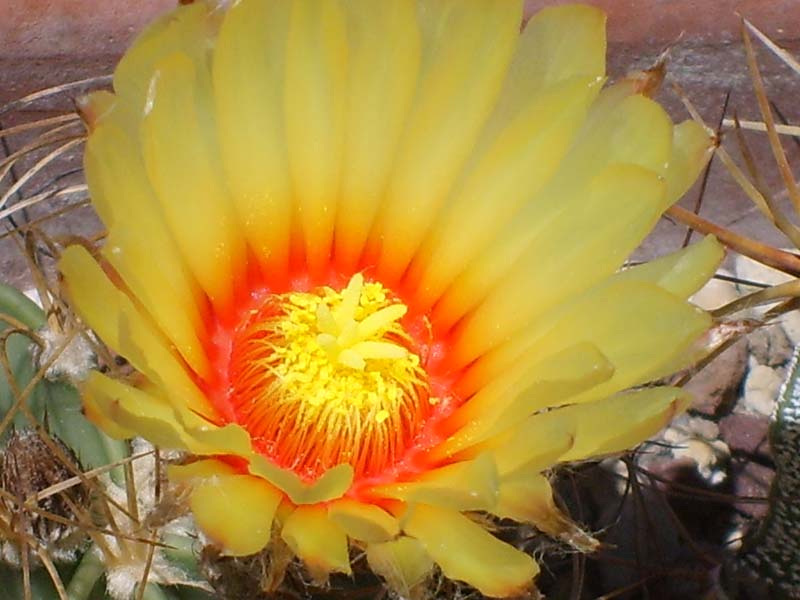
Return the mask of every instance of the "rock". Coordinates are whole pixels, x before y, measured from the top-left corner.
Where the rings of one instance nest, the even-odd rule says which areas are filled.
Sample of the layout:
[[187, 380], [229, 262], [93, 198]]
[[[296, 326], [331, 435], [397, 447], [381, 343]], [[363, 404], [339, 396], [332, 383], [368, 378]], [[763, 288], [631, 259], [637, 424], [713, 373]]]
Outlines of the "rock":
[[740, 499], [734, 503], [735, 508], [741, 512], [755, 518], [761, 519], [767, 514], [768, 510], [767, 498], [772, 480], [775, 474], [773, 469], [750, 461], [741, 461], [731, 467], [731, 477], [733, 484], [732, 493]]
[[785, 365], [791, 357], [793, 346], [782, 327], [778, 324], [772, 324], [760, 328], [752, 332], [748, 337], [749, 347], [752, 357], [756, 363], [772, 367]]
[[721, 405], [733, 404], [738, 396], [747, 367], [748, 345], [746, 340], [740, 339], [718, 356], [707, 366], [696, 374], [684, 387], [694, 398], [691, 410], [710, 416], [714, 416]]
[[721, 436], [733, 452], [740, 452], [749, 455], [761, 454], [765, 456], [769, 454], [768, 434], [770, 420], [768, 416], [738, 413], [734, 413], [721, 419], [719, 426]]
[[670, 444], [672, 457], [676, 460], [687, 459], [692, 461], [698, 474], [709, 484], [713, 486], [720, 484], [726, 478], [725, 465], [730, 454], [728, 447], [723, 441], [719, 440], [719, 428], [717, 424], [707, 419], [696, 417], [691, 417], [684, 415], [678, 419], [669, 427], [665, 430], [662, 437], [664, 442]]
[[795, 310], [790, 312], [780, 318], [779, 322], [791, 343], [794, 346], [800, 345], [800, 311]]
[[778, 394], [783, 381], [782, 377], [773, 369], [764, 365], [756, 365], [749, 372], [745, 381], [742, 405], [746, 411], [770, 417], [773, 411]]

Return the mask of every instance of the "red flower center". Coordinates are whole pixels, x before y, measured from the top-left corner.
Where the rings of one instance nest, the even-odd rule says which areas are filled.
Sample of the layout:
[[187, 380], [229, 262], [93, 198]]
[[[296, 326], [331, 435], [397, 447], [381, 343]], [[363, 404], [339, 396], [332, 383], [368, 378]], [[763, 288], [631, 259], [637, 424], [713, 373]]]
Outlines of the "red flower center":
[[428, 370], [435, 345], [421, 340], [430, 330], [426, 319], [407, 315], [407, 307], [378, 282], [367, 282], [357, 273], [341, 292], [324, 286], [313, 291], [272, 294], [242, 313], [236, 324], [224, 332], [225, 348], [217, 348], [217, 369], [222, 378], [210, 395], [227, 420], [238, 423], [250, 433], [254, 448], [279, 466], [293, 471], [310, 482], [332, 467], [345, 463], [352, 465], [357, 480], [388, 480], [414, 467], [415, 455], [433, 439], [433, 425], [449, 412], [453, 403], [440, 393], [446, 389]]

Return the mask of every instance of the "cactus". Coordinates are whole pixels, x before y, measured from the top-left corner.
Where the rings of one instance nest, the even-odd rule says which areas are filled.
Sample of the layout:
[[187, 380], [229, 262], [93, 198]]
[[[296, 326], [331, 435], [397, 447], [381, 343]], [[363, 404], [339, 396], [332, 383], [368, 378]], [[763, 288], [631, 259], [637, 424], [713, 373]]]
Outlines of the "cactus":
[[738, 566], [750, 571], [773, 588], [774, 597], [800, 598], [800, 515], [800, 506], [796, 503], [800, 495], [800, 394], [800, 345], [795, 351], [771, 421], [770, 442], [776, 468], [776, 474], [770, 494], [770, 513], [748, 538], [738, 558]]
[[[82, 331], [65, 334], [61, 325], [16, 289], [0, 283], [0, 364], [0, 418], [4, 425], [0, 439], [0, 559], [6, 563], [0, 570], [0, 586], [9, 600], [19, 598], [84, 600], [90, 598], [161, 600], [209, 598], [208, 585], [198, 576], [194, 528], [177, 492], [167, 487], [160, 476], [162, 459], [153, 448], [135, 440], [131, 446], [111, 439], [87, 421], [82, 413], [78, 391], [68, 378], [79, 376], [81, 361], [92, 364], [91, 339], [79, 341]], [[147, 582], [141, 590], [140, 577]]]

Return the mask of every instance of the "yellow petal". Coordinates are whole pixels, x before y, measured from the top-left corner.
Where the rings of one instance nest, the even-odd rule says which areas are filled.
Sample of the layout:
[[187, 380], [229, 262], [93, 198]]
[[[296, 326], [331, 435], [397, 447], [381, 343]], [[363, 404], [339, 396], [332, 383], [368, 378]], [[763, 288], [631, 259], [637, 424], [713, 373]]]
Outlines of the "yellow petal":
[[311, 484], [303, 482], [294, 472], [279, 468], [261, 455], [251, 455], [250, 460], [250, 469], [252, 473], [262, 477], [285, 492], [293, 503], [300, 505], [320, 503], [341, 498], [350, 487], [353, 479], [353, 468], [347, 464], [341, 464], [325, 472], [318, 480]]
[[422, 283], [414, 286], [421, 295], [422, 307], [427, 307], [482, 247], [484, 241], [494, 239], [498, 229], [517, 208], [520, 200], [529, 200], [557, 167], [585, 116], [588, 103], [595, 98], [602, 82], [605, 66], [605, 14], [596, 8], [578, 5], [542, 9], [529, 21], [521, 37], [495, 110], [481, 135], [478, 147], [491, 145], [491, 149], [459, 186], [460, 192], [444, 207], [445, 213], [431, 232], [434, 238], [426, 242], [412, 269], [411, 278], [414, 282], [421, 276], [413, 271], [427, 269]]
[[415, 587], [423, 583], [429, 576], [433, 568], [433, 562], [418, 540], [407, 537], [401, 537], [395, 540], [379, 543], [369, 544], [366, 552], [367, 560], [371, 570], [385, 580], [390, 589], [397, 593], [400, 598], [410, 598]]
[[191, 271], [218, 311], [225, 312], [231, 308], [234, 282], [242, 276], [245, 265], [245, 252], [230, 199], [225, 188], [211, 116], [213, 112], [211, 90], [207, 89], [209, 76], [185, 54], [175, 53], [157, 62], [151, 94], [140, 132], [146, 168], [167, 223]]
[[522, 3], [518, 0], [445, 0], [420, 4], [419, 15], [423, 38], [423, 60], [422, 73], [394, 164], [387, 195], [373, 230], [374, 241], [381, 249], [378, 270], [381, 280], [392, 283], [401, 275], [458, 175], [497, 99], [518, 37]]
[[115, 439], [122, 440], [134, 438], [138, 435], [136, 431], [123, 427], [103, 410], [103, 403], [97, 399], [98, 393], [81, 385], [80, 391], [83, 404], [82, 409], [84, 414], [88, 420], [110, 437]]
[[239, 224], [255, 256], [259, 259], [271, 281], [282, 281], [286, 276], [292, 215], [291, 190], [286, 143], [284, 93], [287, 31], [291, 4], [287, 2], [263, 2], [256, 0], [243, 0], [232, 5], [226, 13], [215, 47], [212, 67], [213, 82], [221, 160], [228, 188], [237, 210]]
[[496, 503], [498, 484], [497, 472], [492, 455], [485, 453], [472, 460], [456, 463], [427, 472], [414, 481], [380, 486], [373, 490], [378, 494], [408, 502], [423, 503], [461, 511], [478, 510], [490, 510]]
[[[431, 452], [431, 457], [438, 460], [454, 455], [488, 437], [499, 433], [543, 407], [568, 403], [571, 397], [610, 378], [613, 374], [614, 368], [596, 347], [587, 343], [579, 343], [542, 360], [536, 352], [528, 353], [496, 378], [488, 382], [474, 382], [474, 387], [481, 386], [477, 392], [448, 419], [447, 427], [457, 428], [457, 432]], [[465, 382], [459, 382], [459, 392], [467, 396], [473, 393], [464, 387]]]
[[[573, 218], [580, 221], [587, 211], [597, 211], [597, 207], [587, 202], [590, 186], [601, 172], [623, 168], [622, 164], [637, 165], [663, 177], [670, 156], [672, 141], [672, 126], [663, 109], [654, 102], [641, 96], [630, 96], [627, 86], [618, 85], [603, 91], [593, 106], [569, 153], [563, 159], [561, 168], [542, 190], [532, 198], [496, 238], [454, 282], [444, 295], [433, 313], [434, 326], [443, 331], [448, 329], [485, 298], [503, 278], [508, 279], [514, 266], [551, 264], [540, 256], [558, 256], [564, 246], [553, 241], [554, 223], [562, 223], [557, 227], [563, 229]], [[611, 217], [609, 213], [596, 217], [594, 228], [602, 229], [601, 224], [619, 224], [619, 217]], [[551, 244], [546, 255], [534, 253], [544, 250], [543, 239], [549, 239]], [[632, 208], [641, 209], [641, 203], [633, 202]], [[664, 209], [663, 194], [659, 206]], [[563, 234], [576, 239], [568, 231]]]
[[409, 278], [418, 292], [415, 298], [419, 310], [429, 308], [449, 284], [498, 233], [514, 215], [522, 204], [534, 197], [558, 168], [600, 87], [600, 83], [594, 79], [573, 79], [539, 94], [489, 145], [446, 205], [412, 266]]
[[297, 556], [301, 558], [314, 576], [332, 572], [351, 573], [347, 538], [343, 530], [329, 518], [326, 509], [322, 506], [300, 506], [295, 509], [284, 523], [281, 535], [283, 539]]
[[614, 276], [618, 280], [635, 280], [646, 281], [654, 283], [663, 289], [682, 298], [689, 297], [701, 288], [714, 274], [725, 255], [724, 247], [718, 242], [714, 236], [709, 235], [699, 242], [678, 251], [643, 264], [629, 268]]
[[417, 3], [413, 0], [405, 0], [383, 3], [372, 0], [352, 0], [347, 2], [349, 45], [349, 81], [347, 95], [347, 133], [344, 151], [341, 196], [337, 216], [335, 247], [337, 263], [344, 272], [352, 272], [361, 253], [383, 196], [397, 146], [416, 86], [421, 57], [421, 41], [416, 19]]
[[283, 492], [295, 504], [319, 504], [341, 498], [352, 484], [353, 470], [350, 465], [343, 464], [328, 470], [319, 479], [312, 483], [303, 482], [293, 471], [280, 468], [262, 455], [252, 450], [249, 435], [241, 426], [233, 424], [222, 427], [184, 427], [187, 432], [187, 445], [192, 452], [199, 454], [231, 455], [240, 457], [247, 462], [249, 471], [252, 475], [262, 478]]
[[577, 4], [545, 8], [535, 14], [528, 22], [521, 36], [517, 53], [518, 57], [512, 66], [511, 76], [524, 81], [532, 88], [555, 83], [574, 76], [603, 77], [605, 73], [606, 33], [605, 29], [606, 17], [604, 12], [598, 8]]
[[507, 518], [523, 523], [531, 523], [541, 531], [570, 545], [583, 553], [590, 553], [596, 550], [599, 544], [595, 539], [588, 535], [556, 506], [551, 487], [546, 477], [540, 474], [529, 473], [525, 478], [519, 478], [502, 484], [497, 506], [492, 512], [502, 518]]
[[[513, 476], [513, 480], [522, 479], [519, 473], [530, 473], [544, 469], [557, 459], [562, 462], [578, 460], [615, 453], [632, 447], [658, 432], [680, 411], [688, 405], [687, 394], [675, 388], [651, 388], [641, 391], [624, 393], [600, 400], [559, 408], [531, 416], [510, 433], [502, 435], [485, 443], [486, 447], [492, 447], [499, 473], [504, 482]], [[571, 443], [561, 449], [561, 454], [557, 456], [553, 449], [558, 450], [559, 435], [570, 435]], [[541, 457], [545, 457], [552, 462], [546, 464]], [[548, 456], [547, 447], [552, 447]]]
[[[632, 447], [650, 437], [664, 427], [680, 412], [688, 406], [690, 399], [687, 393], [677, 388], [660, 387], [619, 394], [606, 399], [563, 409], [568, 411], [577, 428], [574, 443], [571, 449], [562, 457], [562, 461], [580, 460], [588, 457], [615, 453]], [[597, 426], [605, 423], [614, 423], [613, 427]]]
[[538, 316], [565, 299], [588, 288], [614, 272], [649, 232], [659, 217], [663, 200], [664, 184], [654, 172], [632, 165], [611, 165], [591, 183], [588, 198], [580, 211], [567, 210], [547, 225], [547, 229], [530, 242], [517, 263], [462, 326], [453, 349], [453, 367], [461, 367], [507, 339]]
[[478, 449], [491, 449], [495, 459], [499, 475], [506, 480], [511, 474], [522, 473], [537, 473], [551, 467], [561, 460], [574, 446], [578, 427], [571, 412], [562, 412], [566, 409], [557, 409], [538, 415], [530, 416], [510, 431], [502, 433], [479, 444]]
[[169, 479], [177, 483], [195, 483], [201, 480], [221, 476], [238, 474], [236, 469], [224, 462], [214, 459], [202, 459], [184, 465], [172, 464], [168, 465], [167, 472]]
[[205, 2], [198, 2], [182, 6], [168, 13], [150, 25], [135, 41], [133, 45], [123, 56], [114, 72], [114, 88], [119, 98], [128, 105], [127, 110], [138, 118], [143, 113], [148, 97], [156, 63], [166, 56], [175, 52], [183, 52], [198, 60], [206, 52], [211, 29], [208, 22], [209, 14], [209, 4]]
[[282, 494], [262, 479], [248, 475], [232, 475], [221, 474], [197, 481], [191, 493], [190, 505], [196, 521], [200, 529], [209, 536], [214, 543], [222, 547], [226, 555], [243, 556], [255, 553], [263, 549], [268, 543], [272, 535], [272, 523], [276, 508], [281, 500]]
[[80, 246], [70, 246], [64, 252], [59, 263], [59, 268], [65, 279], [72, 304], [80, 315], [97, 333], [103, 341], [127, 359], [154, 384], [163, 386], [164, 396], [177, 406], [181, 406], [212, 418], [216, 414], [205, 397], [191, 380], [180, 361], [171, 351], [167, 343], [145, 318], [141, 315], [128, 297], [114, 286], [86, 250]]
[[84, 405], [93, 421], [103, 428], [108, 423], [114, 424], [107, 431], [112, 437], [127, 438], [139, 435], [166, 449], [183, 449], [199, 455], [233, 454], [246, 459], [251, 455], [250, 438], [244, 429], [235, 424], [218, 427], [205, 421], [184, 406], [174, 405], [148, 391], [131, 387], [94, 371], [82, 387]]
[[332, 243], [340, 181], [344, 136], [348, 52], [344, 13], [338, 1], [295, 0], [291, 5], [291, 13], [286, 54], [287, 59], [284, 102], [289, 161], [306, 255], [306, 260], [312, 273], [320, 273], [326, 265], [332, 251]]
[[694, 121], [685, 121], [675, 126], [673, 130], [673, 139], [672, 152], [666, 175], [667, 185], [667, 193], [666, 197], [668, 204], [674, 203], [689, 189], [709, 161], [714, 149], [714, 142], [703, 126]]
[[459, 512], [426, 505], [415, 505], [410, 508], [403, 529], [409, 535], [419, 540], [427, 552], [449, 579], [464, 581], [488, 596], [495, 597], [508, 597], [522, 594], [531, 587], [538, 570], [536, 563], [530, 556], [497, 539], [483, 528]]
[[581, 5], [566, 6], [545, 8], [534, 15], [527, 23], [519, 39], [515, 53], [495, 111], [488, 123], [484, 136], [491, 136], [517, 116], [521, 110], [527, 110], [533, 100], [545, 90], [575, 78], [600, 82], [604, 78], [606, 46], [605, 13], [597, 8]]
[[[114, 123], [108, 122], [97, 126], [87, 141], [84, 159], [84, 166], [94, 205], [110, 232], [102, 252], [134, 294], [148, 310], [159, 327], [198, 374], [206, 375], [208, 364], [196, 333], [203, 323], [197, 304], [198, 292], [164, 223], [158, 206], [148, 182], [137, 144]], [[158, 261], [159, 269], [153, 269], [153, 259]]]
[[376, 505], [366, 504], [345, 498], [328, 504], [328, 515], [350, 538], [366, 542], [383, 542], [395, 538], [399, 533], [399, 525], [396, 518]]
[[[474, 372], [469, 372], [454, 385], [460, 396], [470, 399], [457, 409], [449, 421], [455, 426], [467, 426], [478, 419], [498, 429], [521, 418], [535, 411], [566, 399], [577, 390], [589, 388], [608, 379], [614, 374], [614, 367], [607, 358], [594, 344], [582, 340], [574, 345], [562, 348], [552, 354], [543, 354], [539, 348], [534, 348], [495, 378], [484, 380], [471, 377]], [[538, 384], [545, 383], [557, 384], [551, 389], [546, 385], [538, 389]], [[531, 393], [530, 386], [537, 386], [538, 393]]]
[[171, 407], [167, 404], [141, 390], [129, 386], [93, 371], [81, 389], [84, 404], [89, 415], [102, 415], [104, 420], [113, 423], [115, 427], [106, 432], [113, 437], [119, 437], [120, 431], [129, 433], [121, 437], [125, 439], [138, 435], [144, 436], [154, 444], [166, 448], [185, 450], [187, 446], [184, 440], [185, 433], [177, 421]]
[[540, 353], [544, 356], [582, 341], [590, 342], [600, 350], [615, 367], [614, 375], [608, 380], [572, 398], [571, 402], [582, 402], [606, 396], [665, 374], [661, 372], [665, 365], [671, 365], [674, 358], [686, 354], [686, 349], [711, 325], [710, 316], [650, 283], [639, 281], [619, 281], [612, 279], [540, 319], [528, 330], [484, 357], [472, 367], [466, 377], [481, 381], [487, 381], [508, 368], [527, 351]]

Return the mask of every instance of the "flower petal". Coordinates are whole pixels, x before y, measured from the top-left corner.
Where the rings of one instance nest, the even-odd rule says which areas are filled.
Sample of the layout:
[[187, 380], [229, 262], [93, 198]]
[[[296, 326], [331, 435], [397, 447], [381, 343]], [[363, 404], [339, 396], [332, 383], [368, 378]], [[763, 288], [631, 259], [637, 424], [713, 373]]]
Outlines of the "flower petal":
[[531, 586], [539, 568], [531, 556], [494, 537], [484, 528], [459, 512], [421, 504], [409, 508], [403, 528], [407, 534], [419, 540], [427, 552], [448, 578], [464, 581], [476, 588], [483, 594], [494, 597], [508, 597], [521, 594]]
[[286, 130], [290, 167], [307, 262], [311, 272], [317, 274], [324, 271], [331, 253], [344, 143], [348, 51], [347, 47], [345, 14], [338, 2], [316, 2], [312, 0], [295, 0], [291, 5], [291, 14], [286, 54], [287, 59], [284, 104], [286, 115]]
[[342, 529], [330, 519], [324, 506], [298, 506], [286, 520], [280, 535], [296, 555], [300, 557], [315, 576], [326, 575], [331, 572], [351, 573], [348, 549], [347, 537]]
[[[690, 401], [688, 393], [677, 388], [665, 387], [659, 387], [618, 394], [609, 398], [574, 407], [568, 407], [562, 410], [569, 411], [571, 420], [577, 425], [574, 445], [560, 460], [570, 461], [619, 452], [629, 448], [652, 436], [665, 426], [679, 413], [686, 409]], [[598, 423], [615, 423], [614, 427], [597, 427]]]
[[190, 499], [190, 505], [197, 524], [214, 542], [222, 547], [227, 555], [245, 556], [262, 550], [268, 543], [272, 535], [272, 523], [276, 509], [283, 495], [261, 478], [245, 475], [232, 475], [221, 473], [211, 477], [204, 478], [195, 483]]
[[[495, 457], [498, 473], [505, 481], [510, 474], [525, 473], [538, 473], [551, 467], [562, 459], [574, 446], [578, 427], [570, 411], [561, 415], [563, 408], [529, 417], [516, 427], [484, 441], [478, 445], [477, 450], [490, 449]], [[525, 437], [529, 432], [535, 432], [535, 436]], [[535, 419], [544, 419], [541, 423]]]
[[[497, 230], [518, 207], [521, 200], [529, 200], [557, 166], [586, 114], [586, 103], [594, 100], [602, 82], [605, 68], [605, 13], [593, 7], [573, 5], [542, 10], [529, 20], [519, 42], [495, 110], [487, 124], [476, 149], [478, 164], [471, 168], [466, 180], [459, 182], [459, 192], [448, 202], [414, 264], [409, 279], [417, 294], [420, 308], [426, 309], [469, 261], [497, 234]], [[423, 269], [425, 273], [421, 283], [417, 283]]]
[[[96, 127], [87, 141], [84, 162], [86, 177], [92, 191], [92, 200], [109, 232], [102, 254], [116, 270], [133, 293], [148, 310], [159, 327], [198, 374], [206, 375], [208, 364], [197, 336], [202, 320], [197, 304], [198, 292], [159, 213], [159, 209], [149, 185], [142, 161], [135, 143], [113, 122], [104, 122]], [[147, 231], [148, 244], [142, 244], [140, 231]], [[158, 259], [159, 269], [152, 269], [154, 256]]]
[[[446, 331], [491, 293], [496, 291], [499, 282], [511, 280], [512, 268], [547, 266], [550, 262], [541, 260], [541, 256], [556, 257], [584, 234], [578, 229], [569, 229], [573, 220], [582, 222], [587, 210], [599, 210], [595, 203], [587, 201], [586, 196], [600, 173], [629, 168], [621, 165], [637, 165], [662, 177], [670, 156], [672, 141], [672, 126], [663, 109], [652, 101], [641, 96], [630, 96], [628, 86], [617, 85], [603, 91], [590, 110], [587, 120], [558, 172], [540, 192], [526, 204], [513, 220], [453, 283], [434, 309], [432, 320], [438, 331]], [[621, 217], [611, 217], [611, 206], [595, 223], [618, 225], [630, 209], [642, 210], [642, 204], [637, 201], [619, 208]], [[554, 240], [552, 223], [557, 223], [562, 236]], [[563, 279], [563, 270], [556, 274], [556, 281]], [[657, 205], [664, 210], [664, 195]], [[544, 245], [544, 240], [549, 240], [549, 246]], [[529, 298], [537, 299], [538, 293]]]
[[216, 477], [222, 475], [232, 475], [241, 474], [232, 466], [222, 461], [215, 459], [202, 459], [186, 464], [172, 464], [168, 465], [167, 470], [170, 480], [179, 483], [193, 483], [206, 478]]
[[[445, 426], [456, 431], [453, 435], [429, 454], [434, 461], [454, 455], [488, 437], [499, 433], [543, 407], [568, 403], [571, 397], [609, 379], [613, 374], [614, 368], [596, 347], [588, 343], [579, 343], [542, 360], [534, 353], [525, 356], [496, 378], [488, 382], [476, 383], [477, 392], [447, 419]], [[459, 386], [456, 391], [468, 397], [473, 393]]]
[[583, 340], [594, 344], [615, 367], [614, 374], [609, 380], [573, 397], [571, 401], [577, 403], [604, 397], [626, 388], [665, 375], [662, 371], [666, 365], [672, 366], [675, 358], [686, 354], [686, 349], [710, 326], [710, 316], [654, 285], [643, 281], [620, 281], [611, 279], [540, 319], [531, 327], [477, 362], [464, 377], [463, 385], [469, 388], [476, 382], [487, 381], [501, 373], [527, 352], [539, 352], [543, 357]]
[[[562, 462], [579, 460], [618, 452], [632, 447], [658, 432], [663, 427], [679, 412], [688, 405], [687, 394], [676, 388], [660, 387], [621, 394], [592, 402], [560, 408], [531, 416], [511, 433], [499, 436], [496, 440], [487, 442], [486, 447], [496, 446], [494, 453], [499, 474], [504, 480], [523, 471], [530, 473], [534, 468], [543, 466], [540, 461], [530, 462], [529, 457], [541, 455], [544, 445], [558, 437], [558, 432], [568, 432], [573, 441], [558, 459]], [[599, 425], [613, 422], [613, 427]]]
[[[190, 379], [179, 360], [171, 351], [167, 343], [139, 312], [129, 298], [112, 284], [88, 252], [82, 246], [70, 246], [63, 253], [58, 266], [65, 279], [73, 305], [84, 320], [91, 325], [103, 341], [130, 361], [133, 366], [155, 384], [164, 386], [165, 397], [171, 398], [174, 402], [201, 414], [213, 417], [215, 412], [206, 399]], [[151, 365], [158, 365], [157, 369]]]
[[341, 191], [336, 225], [335, 250], [337, 263], [344, 273], [354, 271], [383, 196], [396, 150], [416, 87], [421, 59], [421, 38], [416, 19], [417, 3], [413, 0], [402, 0], [383, 4], [372, 0], [352, 0], [347, 2], [349, 43], [349, 78], [347, 102], [347, 119]]
[[419, 16], [423, 39], [423, 61], [421, 77], [394, 164], [387, 194], [372, 232], [373, 242], [380, 250], [377, 275], [387, 284], [395, 283], [409, 262], [470, 153], [500, 91], [517, 40], [522, 11], [522, 2], [518, 0], [499, 2], [492, 0], [451, 0], [419, 4]]
[[593, 181], [589, 191], [590, 197], [578, 215], [569, 209], [552, 221], [528, 246], [518, 262], [459, 329], [452, 353], [448, 360], [454, 368], [462, 367], [510, 337], [521, 328], [563, 300], [590, 287], [615, 271], [652, 228], [660, 215], [665, 185], [654, 172], [632, 165], [612, 165]]
[[599, 91], [601, 83], [594, 79], [581, 78], [571, 80], [542, 92], [490, 142], [460, 183], [453, 196], [444, 207], [429, 236], [416, 256], [405, 285], [415, 290], [415, 303], [418, 310], [428, 310], [444, 290], [497, 235], [524, 203], [534, 197], [558, 168], [585, 117], [589, 106]]
[[666, 176], [667, 186], [667, 200], [670, 205], [679, 199], [690, 187], [707, 164], [713, 152], [715, 142], [702, 125], [694, 121], [685, 121], [675, 126], [673, 130], [673, 140], [672, 151]]
[[366, 554], [368, 563], [373, 572], [384, 578], [388, 586], [402, 598], [410, 597], [414, 588], [424, 582], [430, 574], [434, 564], [422, 545], [418, 540], [406, 536], [382, 543], [372, 543], [367, 546]]
[[135, 41], [133, 45], [124, 55], [115, 69], [113, 83], [118, 98], [128, 105], [123, 109], [137, 120], [145, 111], [156, 63], [166, 56], [175, 52], [183, 52], [197, 60], [206, 53], [210, 30], [208, 24], [210, 5], [204, 2], [197, 2], [190, 5], [181, 6], [176, 10], [168, 13], [150, 25]]
[[82, 395], [87, 415], [92, 420], [98, 415], [101, 423], [110, 422], [114, 424], [113, 430], [107, 430], [108, 434], [115, 438], [126, 439], [139, 435], [144, 436], [154, 444], [168, 448], [186, 450], [187, 446], [183, 429], [178, 423], [171, 406], [163, 402], [141, 390], [132, 387], [93, 371], [81, 388]]
[[286, 146], [284, 99], [287, 30], [291, 3], [243, 0], [232, 5], [225, 15], [215, 47], [212, 71], [220, 154], [226, 182], [237, 210], [239, 224], [251, 249], [276, 287], [286, 280], [287, 274], [292, 213], [291, 198], [292, 191]]
[[225, 315], [231, 309], [234, 282], [244, 276], [245, 254], [243, 242], [238, 232], [236, 216], [225, 188], [211, 116], [213, 112], [208, 73], [184, 54], [177, 53], [168, 56], [157, 63], [150, 96], [140, 132], [146, 168], [166, 221], [191, 271], [217, 310]]
[[340, 498], [349, 489], [353, 479], [353, 468], [348, 464], [341, 464], [325, 472], [318, 480], [311, 484], [304, 483], [294, 472], [280, 468], [261, 455], [253, 454], [250, 458], [250, 469], [253, 474], [260, 476], [285, 492], [293, 503], [303, 505], [320, 503]]
[[502, 483], [497, 507], [491, 512], [501, 518], [508, 518], [521, 523], [532, 523], [541, 531], [570, 545], [582, 553], [593, 553], [599, 545], [598, 541], [587, 534], [556, 506], [550, 484], [545, 476], [532, 472], [523, 477]]
[[585, 5], [575, 4], [563, 6], [545, 8], [536, 13], [528, 22], [521, 36], [518, 53], [525, 61], [520, 61], [519, 68], [524, 69], [529, 79], [539, 79], [547, 82], [561, 80], [577, 75], [601, 78], [605, 72], [606, 34], [606, 15], [601, 9]]
[[122, 440], [142, 434], [152, 442], [165, 448], [183, 449], [199, 455], [232, 454], [247, 459], [251, 453], [249, 434], [237, 424], [230, 424], [220, 427], [210, 424], [183, 406], [174, 406], [151, 392], [132, 387], [94, 371], [81, 388], [88, 417], [96, 423], [103, 424], [110, 422], [114, 424], [109, 434]]
[[715, 272], [725, 255], [724, 247], [718, 242], [714, 236], [709, 235], [699, 242], [678, 251], [648, 262], [627, 269], [613, 276], [617, 280], [635, 280], [653, 282], [661, 288], [681, 298], [687, 298], [700, 289], [710, 278]]
[[400, 528], [396, 518], [376, 505], [359, 502], [347, 498], [331, 502], [328, 506], [328, 515], [350, 538], [366, 542], [383, 542], [393, 539], [399, 534]]
[[373, 491], [377, 494], [407, 502], [422, 503], [460, 511], [481, 510], [489, 510], [495, 505], [499, 486], [496, 467], [491, 454], [485, 453], [472, 460], [460, 462], [426, 472], [414, 481], [378, 486]]

